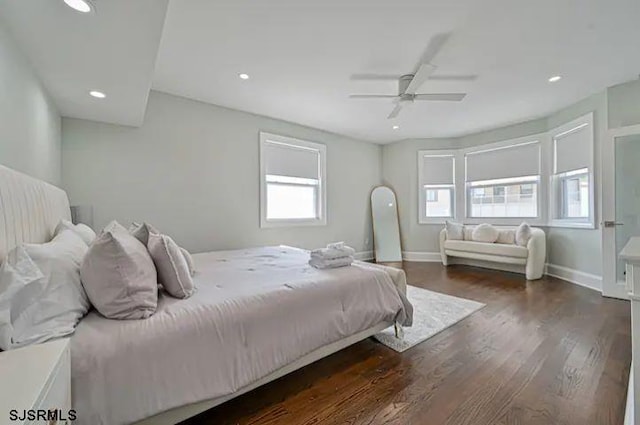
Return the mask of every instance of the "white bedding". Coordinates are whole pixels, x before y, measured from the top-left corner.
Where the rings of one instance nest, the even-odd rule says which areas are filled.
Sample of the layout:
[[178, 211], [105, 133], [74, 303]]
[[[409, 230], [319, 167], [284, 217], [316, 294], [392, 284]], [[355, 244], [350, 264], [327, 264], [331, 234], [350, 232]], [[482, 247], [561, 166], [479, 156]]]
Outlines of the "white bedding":
[[308, 252], [286, 247], [267, 247], [244, 250], [194, 254], [197, 272], [194, 278], [198, 290], [190, 299], [182, 300], [160, 295], [157, 313], [145, 320], [120, 321], [104, 319], [94, 311], [82, 320], [71, 340], [72, 389], [73, 405], [78, 411], [77, 424], [112, 425], [131, 423], [175, 407], [230, 394], [319, 348], [384, 322], [410, 324], [413, 309], [400, 289], [406, 284], [404, 272], [356, 261], [352, 266], [329, 270], [317, 270], [308, 265]]

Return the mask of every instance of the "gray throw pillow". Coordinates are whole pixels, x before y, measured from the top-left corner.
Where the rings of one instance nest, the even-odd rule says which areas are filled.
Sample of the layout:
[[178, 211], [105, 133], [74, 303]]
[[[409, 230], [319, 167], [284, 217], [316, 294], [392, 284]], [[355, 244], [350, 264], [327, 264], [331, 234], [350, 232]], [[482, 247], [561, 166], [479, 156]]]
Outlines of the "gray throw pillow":
[[141, 224], [134, 222], [129, 228], [129, 233], [138, 239], [143, 245], [147, 246], [148, 244], [149, 235], [153, 233], [158, 234], [160, 233], [155, 227], [146, 222]]
[[157, 269], [159, 281], [170, 295], [177, 298], [189, 298], [193, 293], [195, 288], [186, 259], [180, 248], [169, 236], [165, 235], [150, 233], [147, 247]]
[[107, 318], [116, 319], [143, 319], [151, 316], [156, 310], [158, 297], [156, 269], [147, 249], [139, 240], [134, 237], [123, 227], [115, 221], [108, 225], [97, 237], [89, 248], [80, 270], [83, 285], [91, 302], [98, 311]]
[[532, 232], [531, 228], [528, 223], [524, 222], [516, 229], [515, 239], [516, 243], [520, 246], [526, 247], [530, 238], [531, 238]]
[[191, 255], [185, 248], [181, 247], [180, 246], [180, 251], [181, 251], [187, 263], [189, 270], [190, 276], [194, 276], [196, 271], [195, 268], [195, 264], [193, 259]]
[[448, 220], [445, 222], [445, 226], [448, 240], [464, 240], [464, 233], [465, 227], [463, 224], [454, 222]]
[[[160, 231], [149, 223], [139, 223], [133, 222], [129, 228], [129, 232], [146, 246], [148, 247], [149, 235], [154, 234], [159, 235]], [[180, 248], [181, 251], [189, 267], [189, 272], [192, 277], [195, 273], [195, 268], [193, 260], [190, 253], [184, 248]]]

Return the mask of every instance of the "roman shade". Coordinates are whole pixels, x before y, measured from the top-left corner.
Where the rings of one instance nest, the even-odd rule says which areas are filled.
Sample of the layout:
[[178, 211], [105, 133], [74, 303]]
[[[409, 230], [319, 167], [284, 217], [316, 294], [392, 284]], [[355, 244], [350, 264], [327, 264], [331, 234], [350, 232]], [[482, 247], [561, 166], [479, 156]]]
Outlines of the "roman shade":
[[267, 140], [262, 146], [265, 163], [266, 175], [272, 175], [311, 179], [317, 180], [320, 176], [319, 169], [319, 151], [315, 149], [291, 145]]
[[558, 174], [566, 172], [590, 167], [593, 147], [593, 128], [589, 123], [585, 123], [575, 128], [555, 136], [554, 137], [554, 148], [555, 156], [554, 173]]
[[421, 159], [422, 163], [420, 179], [421, 185], [454, 185], [454, 155], [423, 155]]
[[531, 176], [536, 176], [540, 174], [540, 143], [535, 141], [493, 149], [467, 153], [465, 156], [466, 168], [466, 181], [469, 182], [520, 177]]

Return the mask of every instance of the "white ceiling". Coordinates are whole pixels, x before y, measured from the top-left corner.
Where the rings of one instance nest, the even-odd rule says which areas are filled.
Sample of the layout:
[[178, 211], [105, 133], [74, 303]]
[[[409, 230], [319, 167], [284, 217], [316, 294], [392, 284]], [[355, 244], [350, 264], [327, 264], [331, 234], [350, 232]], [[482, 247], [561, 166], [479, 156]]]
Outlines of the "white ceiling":
[[[98, 12], [88, 17], [73, 12], [59, 0], [0, 0], [0, 13], [32, 59], [64, 115], [132, 125], [140, 125], [151, 80], [154, 89], [194, 99], [277, 118], [380, 143], [409, 138], [457, 136], [547, 115], [606, 87], [636, 78], [640, 70], [640, 0], [283, 0], [171, 0], [162, 29], [167, 0], [95, 0]], [[349, 80], [354, 73], [404, 74], [412, 72], [432, 36], [449, 31], [452, 37], [432, 63], [439, 65], [435, 74], [478, 74], [476, 82], [426, 81], [421, 92], [467, 92], [469, 96], [459, 103], [421, 102], [408, 106], [395, 121], [385, 119], [393, 107], [389, 100], [349, 100], [349, 93], [396, 93], [396, 84], [388, 82], [363, 83]], [[85, 96], [94, 87], [102, 87], [110, 96], [101, 103]], [[559, 73], [564, 78], [552, 85], [546, 79]], [[248, 73], [251, 78], [243, 82], [237, 74]]]
[[[9, 29], [29, 58], [47, 89], [59, 108], [61, 114], [66, 116], [134, 126], [142, 124], [167, 7], [168, 0], [94, 0], [96, 13], [82, 14], [66, 6], [62, 0], [0, 0], [0, 19]], [[108, 97], [100, 101], [88, 95], [90, 90], [104, 91]]]

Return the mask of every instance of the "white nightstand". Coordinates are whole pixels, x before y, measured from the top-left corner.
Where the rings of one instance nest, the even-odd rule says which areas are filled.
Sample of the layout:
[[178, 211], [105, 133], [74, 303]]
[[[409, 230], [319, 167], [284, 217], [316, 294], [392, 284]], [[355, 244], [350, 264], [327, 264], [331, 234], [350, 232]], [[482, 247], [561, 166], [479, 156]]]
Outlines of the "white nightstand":
[[[63, 424], [70, 423], [74, 412], [71, 412], [70, 369], [69, 340], [66, 338], [59, 340], [12, 350], [0, 353], [0, 424]], [[52, 420], [37, 416], [39, 410], [41, 416], [51, 410], [56, 410], [59, 416]]]

